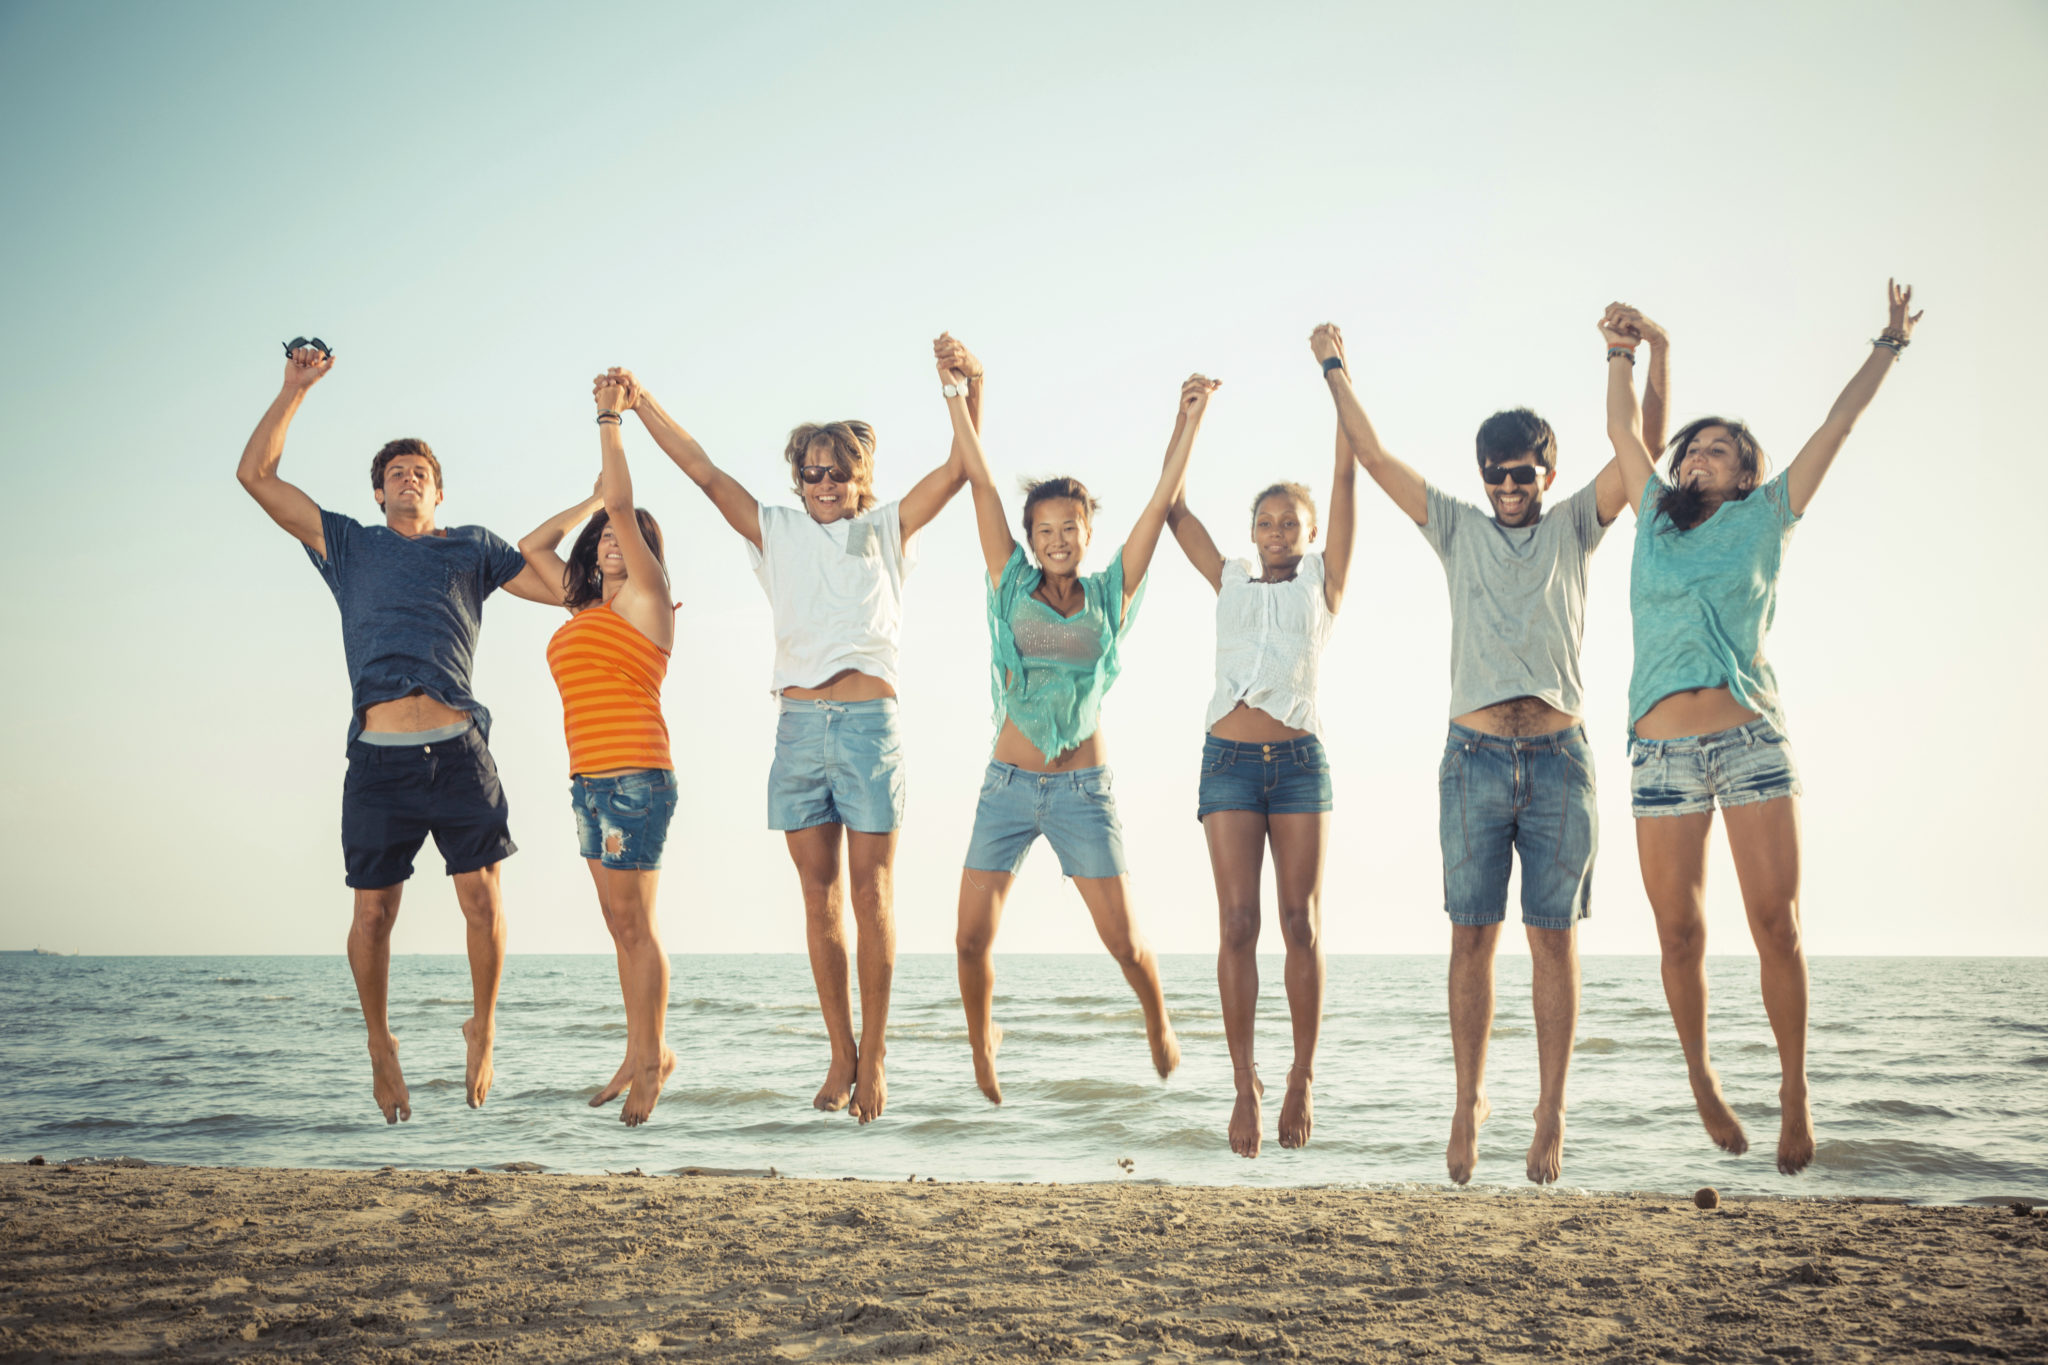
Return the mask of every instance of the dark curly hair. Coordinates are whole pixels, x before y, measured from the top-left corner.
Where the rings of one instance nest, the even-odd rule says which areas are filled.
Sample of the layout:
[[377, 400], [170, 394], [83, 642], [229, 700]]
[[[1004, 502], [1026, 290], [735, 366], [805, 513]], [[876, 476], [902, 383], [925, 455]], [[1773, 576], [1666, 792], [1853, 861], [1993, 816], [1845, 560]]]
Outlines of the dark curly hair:
[[[609, 522], [609, 513], [601, 508], [594, 514], [577, 539], [566, 561], [563, 587], [565, 604], [572, 612], [600, 604], [604, 599], [603, 573], [598, 563], [600, 539]], [[654, 517], [645, 508], [636, 508], [636, 516], [642, 535], [658, 562], [666, 569], [662, 534]]]
[[1507, 462], [1527, 453], [1534, 453], [1537, 463], [1548, 469], [1556, 468], [1556, 437], [1549, 424], [1527, 407], [1498, 412], [1481, 424], [1476, 437], [1477, 460], [1481, 467]]
[[391, 461], [400, 456], [423, 456], [432, 467], [437, 488], [445, 492], [441, 466], [425, 441], [415, 438], [402, 438], [386, 443], [373, 458], [370, 470], [370, 483], [373, 490], [382, 491], [385, 471]]

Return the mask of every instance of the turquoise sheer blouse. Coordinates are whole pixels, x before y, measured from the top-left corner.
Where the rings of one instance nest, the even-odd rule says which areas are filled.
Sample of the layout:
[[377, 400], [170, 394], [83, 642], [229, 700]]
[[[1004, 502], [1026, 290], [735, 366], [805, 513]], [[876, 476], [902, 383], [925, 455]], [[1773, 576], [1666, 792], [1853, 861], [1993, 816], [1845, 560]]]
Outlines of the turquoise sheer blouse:
[[1072, 617], [1064, 617], [1032, 595], [1044, 578], [1019, 544], [987, 593], [987, 618], [991, 640], [991, 679], [995, 727], [999, 736], [1005, 717], [1049, 760], [1079, 745], [1099, 729], [1100, 703], [1120, 672], [1119, 642], [1135, 620], [1145, 592], [1142, 579], [1127, 611], [1122, 611], [1124, 569], [1121, 546], [1107, 570], [1080, 578], [1085, 606]]

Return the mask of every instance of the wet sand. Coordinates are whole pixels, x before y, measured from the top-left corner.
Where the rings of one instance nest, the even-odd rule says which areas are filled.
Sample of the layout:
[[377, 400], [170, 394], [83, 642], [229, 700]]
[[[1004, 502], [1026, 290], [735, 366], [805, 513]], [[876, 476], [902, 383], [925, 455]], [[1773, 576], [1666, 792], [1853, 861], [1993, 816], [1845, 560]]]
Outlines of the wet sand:
[[1309, 1360], [1868, 1361], [2048, 1358], [2048, 1210], [2025, 1219], [1999, 1208], [1743, 1200], [1702, 1211], [1684, 1198], [1119, 1185], [1029, 1186], [714, 1177], [7, 1165], [0, 1173], [0, 1360], [271, 1359], [315, 1361], [854, 1360]]

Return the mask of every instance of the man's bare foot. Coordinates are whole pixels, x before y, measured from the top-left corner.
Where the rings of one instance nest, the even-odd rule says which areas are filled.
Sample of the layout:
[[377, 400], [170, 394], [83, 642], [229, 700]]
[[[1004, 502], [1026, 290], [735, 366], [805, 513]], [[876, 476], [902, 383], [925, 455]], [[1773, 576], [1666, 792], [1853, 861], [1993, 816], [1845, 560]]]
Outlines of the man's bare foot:
[[1228, 1129], [1229, 1145], [1234, 1154], [1247, 1158], [1257, 1158], [1262, 1142], [1262, 1116], [1261, 1101], [1265, 1088], [1255, 1065], [1234, 1070], [1236, 1098]]
[[597, 1094], [588, 1101], [589, 1107], [600, 1108], [626, 1091], [633, 1080], [634, 1060], [630, 1051], [613, 1076]]
[[1788, 1083], [1781, 1086], [1781, 1128], [1777, 1156], [1777, 1165], [1780, 1172], [1787, 1175], [1799, 1175], [1813, 1160], [1816, 1144], [1807, 1092], [1803, 1085], [1795, 1087]]
[[1308, 1144], [1313, 1126], [1312, 1073], [1299, 1067], [1291, 1067], [1288, 1073], [1287, 1087], [1279, 1120], [1278, 1133], [1280, 1144], [1284, 1149], [1298, 1149]]
[[1710, 1137], [1719, 1148], [1735, 1155], [1742, 1155], [1749, 1149], [1746, 1135], [1737, 1117], [1722, 1095], [1717, 1075], [1710, 1066], [1689, 1077], [1699, 1114]]
[[626, 1103], [622, 1106], [621, 1121], [630, 1128], [645, 1123], [656, 1106], [662, 1089], [676, 1065], [676, 1057], [672, 1050], [665, 1045], [660, 1049], [658, 1065], [633, 1068], [630, 1090]]
[[1181, 1059], [1177, 1038], [1169, 1022], [1162, 1020], [1156, 1037], [1148, 1023], [1148, 1040], [1153, 1064], [1162, 1081], [1167, 1079], [1178, 1066]]
[[467, 1050], [465, 1081], [467, 1103], [470, 1108], [482, 1108], [494, 1079], [493, 1052], [495, 1026], [481, 1023], [473, 1016], [461, 1026]]
[[1562, 1175], [1562, 1147], [1565, 1129], [1565, 1117], [1562, 1109], [1553, 1110], [1540, 1104], [1535, 1111], [1535, 1133], [1527, 1154], [1526, 1174], [1529, 1180], [1540, 1185], [1556, 1182]]
[[409, 1091], [403, 1077], [398, 1055], [398, 1039], [386, 1033], [381, 1040], [373, 1037], [369, 1044], [373, 1070], [373, 1092], [376, 1104], [389, 1124], [410, 1120]]
[[986, 1049], [973, 1049], [973, 1063], [977, 1087], [992, 1104], [1001, 1105], [1003, 1099], [995, 1065], [995, 1059], [1003, 1038], [1003, 1031], [1000, 1025], [991, 1021], [989, 1026]]
[[1476, 1166], [1478, 1131], [1490, 1116], [1490, 1104], [1482, 1092], [1470, 1104], [1461, 1101], [1456, 1105], [1450, 1139], [1446, 1151], [1447, 1170], [1452, 1183], [1462, 1186], [1469, 1182]]
[[858, 1061], [856, 1053], [849, 1053], [844, 1057], [834, 1055], [824, 1082], [812, 1101], [814, 1108], [824, 1112], [838, 1112], [848, 1106], [857, 1072]]
[[887, 1104], [887, 1083], [881, 1048], [861, 1052], [850, 1108], [851, 1114], [863, 1125], [881, 1116]]

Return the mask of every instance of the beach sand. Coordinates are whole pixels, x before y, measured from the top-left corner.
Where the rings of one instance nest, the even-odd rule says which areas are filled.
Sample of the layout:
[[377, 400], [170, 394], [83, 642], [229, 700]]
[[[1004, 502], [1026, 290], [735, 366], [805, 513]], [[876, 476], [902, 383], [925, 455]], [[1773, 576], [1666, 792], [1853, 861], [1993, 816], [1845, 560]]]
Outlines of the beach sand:
[[2048, 1358], [2048, 1213], [2021, 1218], [2008, 1209], [1743, 1200], [1702, 1212], [1687, 1198], [1121, 1185], [1029, 1186], [716, 1177], [11, 1165], [0, 1167], [0, 1359], [171, 1358], [355, 1361], [582, 1360], [1226, 1360], [1572, 1359], [1682, 1362]]

